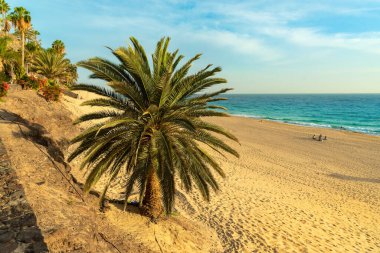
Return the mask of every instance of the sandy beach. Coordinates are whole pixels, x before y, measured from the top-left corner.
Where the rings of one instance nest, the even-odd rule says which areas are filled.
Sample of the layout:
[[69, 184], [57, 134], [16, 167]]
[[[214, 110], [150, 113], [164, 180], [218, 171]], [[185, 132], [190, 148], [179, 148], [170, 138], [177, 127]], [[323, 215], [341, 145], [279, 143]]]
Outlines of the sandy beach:
[[[238, 137], [241, 145], [230, 142], [242, 156], [238, 159], [231, 156], [223, 157], [216, 154], [227, 175], [225, 180], [220, 179], [221, 191], [213, 195], [210, 203], [204, 202], [198, 193], [187, 194], [180, 189], [177, 205], [183, 215], [191, 219], [204, 222], [216, 231], [225, 251], [251, 252], [255, 250], [271, 252], [275, 251], [284, 252], [294, 251], [299, 252], [350, 252], [375, 251], [380, 248], [380, 215], [378, 211], [380, 204], [380, 137], [344, 131], [322, 128], [305, 127], [263, 120], [233, 116], [228, 118], [213, 118], [208, 120], [224, 127]], [[66, 105], [74, 112], [81, 113], [92, 108], [77, 107], [78, 102], [68, 98]], [[321, 142], [311, 139], [314, 134], [322, 134], [327, 136], [327, 141]]]
[[[377, 252], [380, 247], [380, 212], [380, 137], [329, 129], [306, 127], [241, 117], [206, 119], [226, 128], [238, 137], [240, 144], [230, 143], [241, 154], [239, 159], [230, 156], [222, 157], [216, 154], [218, 161], [227, 174], [225, 179], [218, 178], [221, 188], [220, 192], [213, 194], [210, 203], [204, 202], [197, 192], [185, 193], [179, 184], [176, 203], [177, 215], [171, 220], [149, 225], [146, 219], [133, 212], [124, 213], [112, 204], [99, 221], [105, 231], [115, 229], [134, 241], [129, 247], [134, 251], [147, 252], [160, 252], [154, 238], [157, 237], [164, 252], [206, 252]], [[46, 183], [41, 187], [36, 184], [35, 174], [47, 181], [53, 172], [38, 172], [38, 169], [49, 169], [47, 165], [41, 167], [42, 160], [36, 163], [37, 157], [28, 157], [28, 151], [31, 155], [36, 152], [32, 146], [22, 145], [26, 140], [15, 137], [16, 126], [12, 127], [8, 124], [0, 124], [1, 137], [19, 177], [25, 188], [26, 196], [35, 212], [48, 246], [60, 237], [49, 235], [44, 229], [54, 223], [51, 216], [48, 221], [49, 204], [40, 205], [41, 198], [45, 201], [52, 201], [60, 194], [65, 197], [65, 186], [59, 191], [53, 190], [54, 182]], [[49, 125], [44, 126], [50, 137], [58, 142], [81, 130], [72, 126], [70, 121], [91, 108], [78, 107], [83, 100], [70, 98], [65, 96], [62, 105], [55, 105], [46, 110], [61, 112], [57, 116], [50, 114]], [[9, 110], [34, 123], [42, 125], [47, 124], [47, 119], [24, 106], [21, 98], [16, 99], [11, 97], [1, 104], [1, 109]], [[60, 201], [61, 206], [70, 200], [66, 210], [86, 213], [88, 208], [95, 216], [93, 209], [81, 205], [72, 192], [68, 201]], [[54, 214], [61, 223], [70, 226], [62, 220], [71, 218], [64, 211], [54, 206]], [[327, 135], [327, 141], [320, 142], [312, 139], [313, 133]], [[77, 163], [72, 163], [72, 173], [80, 178], [81, 174], [77, 169]], [[151, 231], [152, 225], [155, 229], [155, 235], [144, 236], [144, 232]], [[61, 236], [69, 238], [70, 230], [64, 231]], [[77, 220], [86, 219], [76, 213]], [[85, 223], [89, 231], [93, 225]], [[212, 240], [217, 241], [221, 246], [216, 245]], [[34, 192], [39, 192], [39, 197], [35, 196]], [[3, 118], [10, 114], [2, 113]], [[124, 236], [119, 236], [118, 240], [122, 240]], [[206, 244], [203, 248], [199, 244]]]
[[[201, 219], [217, 230], [225, 250], [249, 252], [256, 249], [260, 252], [376, 252], [380, 247], [379, 207], [380, 203], [380, 138], [361, 134], [325, 129], [304, 127], [248, 118], [232, 117], [209, 120], [231, 130], [239, 139], [241, 143], [237, 148], [241, 155], [240, 160], [231, 157], [219, 159], [227, 173], [227, 178], [222, 183], [221, 193], [213, 197], [210, 205], [205, 204], [199, 209], [197, 219]], [[324, 142], [313, 141], [312, 135], [321, 133], [328, 136], [328, 140]], [[196, 201], [199, 196], [191, 195]]]

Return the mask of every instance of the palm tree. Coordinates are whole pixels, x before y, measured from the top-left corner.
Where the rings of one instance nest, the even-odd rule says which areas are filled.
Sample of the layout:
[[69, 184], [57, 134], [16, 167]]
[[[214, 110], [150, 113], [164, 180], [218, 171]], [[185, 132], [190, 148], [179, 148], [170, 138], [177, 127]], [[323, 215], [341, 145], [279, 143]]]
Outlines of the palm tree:
[[70, 70], [70, 65], [71, 65], [69, 60], [64, 58], [64, 55], [57, 53], [51, 50], [40, 50], [32, 60], [31, 65], [32, 71], [33, 71], [46, 77], [54, 80], [59, 81], [62, 79], [66, 78], [67, 74]]
[[21, 34], [22, 47], [21, 48], [22, 53], [21, 56], [21, 60], [22, 68], [24, 68], [25, 60], [24, 62], [25, 56], [25, 33], [31, 25], [31, 19], [30, 12], [25, 9], [26, 8], [20, 7], [15, 7], [13, 12], [11, 14], [11, 18], [13, 25]]
[[3, 30], [6, 36], [8, 34], [12, 27], [12, 24], [11, 17], [12, 16], [8, 15], [5, 17]]
[[10, 9], [9, 5], [4, 1], [6, 0], [0, 0], [0, 9], [2, 16], [3, 25], [3, 29], [1, 29], [5, 32], [6, 32], [7, 18], [7, 14]]
[[224, 177], [223, 170], [204, 148], [206, 146], [218, 152], [225, 151], [238, 157], [238, 153], [213, 133], [220, 134], [235, 141], [236, 137], [216, 125], [203, 121], [201, 117], [214, 116], [228, 116], [221, 107], [207, 103], [224, 99], [215, 97], [231, 89], [224, 89], [213, 93], [198, 94], [206, 89], [217, 84], [227, 83], [225, 79], [213, 76], [222, 70], [218, 67], [213, 68], [209, 65], [195, 74], [189, 74], [192, 63], [201, 57], [199, 53], [181, 66], [178, 65], [183, 58], [177, 51], [168, 52], [169, 38], [164, 38], [159, 41], [152, 57], [152, 69], [143, 48], [135, 38], [131, 37], [132, 46], [119, 48], [111, 51], [120, 63], [115, 63], [99, 57], [79, 62], [78, 65], [92, 71], [91, 78], [100, 79], [107, 82], [106, 86], [83, 84], [73, 86], [74, 90], [88, 91], [104, 97], [86, 101], [83, 105], [107, 107], [111, 109], [81, 116], [75, 123], [102, 119], [71, 141], [80, 144], [67, 160], [71, 161], [83, 153], [85, 157], [80, 168], [89, 167], [89, 173], [84, 188], [87, 192], [103, 175], [109, 177], [100, 200], [101, 206], [107, 190], [111, 182], [124, 171], [127, 175], [125, 199], [125, 206], [135, 183], [139, 186], [139, 205], [142, 213], [154, 219], [158, 218], [164, 210], [169, 215], [173, 209], [176, 185], [175, 178], [180, 179], [186, 192], [192, 190], [194, 185], [207, 201], [210, 197], [210, 188], [215, 191], [219, 189], [213, 171]]
[[8, 45], [12, 40], [10, 37], [5, 36], [0, 38], [0, 57], [2, 65], [3, 65], [4, 71], [10, 78], [12, 83], [13, 81], [14, 75], [15, 65], [19, 63], [19, 53], [9, 48]]
[[77, 80], [78, 79], [77, 66], [73, 64], [70, 64], [70, 66], [68, 68], [67, 74], [65, 78], [62, 80], [64, 85], [68, 87], [71, 87]]
[[[40, 34], [40, 32], [36, 30], [31, 26], [29, 26], [24, 32], [25, 40], [26, 44], [28, 42], [34, 42], [40, 44], [38, 37]], [[22, 39], [22, 35], [21, 31], [15, 31], [14, 35], [20, 40]]]
[[28, 75], [28, 73], [29, 67], [31, 62], [32, 62], [35, 57], [36, 54], [40, 52], [41, 48], [39, 43], [34, 41], [30, 41], [26, 43], [25, 48], [26, 49], [25, 56], [26, 67], [25, 70]]
[[64, 43], [60, 40], [55, 40], [52, 44], [52, 49], [56, 51], [56, 52], [60, 54], [64, 54], [65, 52], [65, 47]]

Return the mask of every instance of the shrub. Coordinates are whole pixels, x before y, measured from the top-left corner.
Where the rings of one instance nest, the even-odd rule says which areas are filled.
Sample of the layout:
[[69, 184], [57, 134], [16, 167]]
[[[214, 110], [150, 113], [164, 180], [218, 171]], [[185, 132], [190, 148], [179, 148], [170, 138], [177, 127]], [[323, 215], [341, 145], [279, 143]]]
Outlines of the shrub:
[[40, 83], [42, 78], [36, 77], [38, 76], [28, 75], [24, 75], [18, 80], [18, 84], [21, 85], [22, 89], [31, 89], [38, 90], [40, 87]]
[[48, 83], [48, 79], [46, 78], [40, 78], [38, 81], [38, 89], [39, 91], [43, 89], [47, 84]]
[[25, 75], [26, 77], [26, 72], [24, 68], [18, 64], [17, 63], [14, 67], [14, 72], [15, 78], [17, 81], [18, 83]]
[[62, 88], [61, 90], [60, 85], [52, 80], [48, 80], [45, 85], [42, 85], [40, 89], [41, 93], [42, 91], [42, 96], [48, 101], [57, 101], [60, 99], [62, 92]]
[[5, 71], [1, 71], [3, 72], [0, 72], [0, 82], [6, 81], [10, 79], [9, 78]]
[[3, 81], [0, 85], [0, 97], [6, 96], [10, 87], [10, 85], [6, 82]]

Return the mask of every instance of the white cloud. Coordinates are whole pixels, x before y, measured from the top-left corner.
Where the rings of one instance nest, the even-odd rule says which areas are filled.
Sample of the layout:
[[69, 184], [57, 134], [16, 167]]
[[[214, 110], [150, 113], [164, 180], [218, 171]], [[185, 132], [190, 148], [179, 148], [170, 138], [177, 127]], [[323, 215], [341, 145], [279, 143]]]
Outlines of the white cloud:
[[[66, 1], [62, 0], [37, 0], [33, 1], [13, 0], [11, 6], [23, 5], [31, 11], [35, 28], [40, 30], [43, 42], [48, 46], [54, 39], [61, 39], [67, 44], [68, 56], [74, 60], [83, 59], [96, 55], [108, 57], [110, 53], [102, 45], [117, 47], [125, 44], [129, 36], [136, 36], [146, 48], [146, 52], [153, 52], [156, 41], [162, 36], [172, 36], [172, 47], [179, 48], [186, 57], [202, 50], [206, 55], [200, 60], [200, 64], [212, 62], [222, 66], [231, 83], [237, 84], [237, 91], [255, 91], [250, 85], [271, 83], [274, 91], [279, 83], [288, 84], [296, 83], [304, 85], [304, 80], [298, 78], [300, 73], [313, 75], [312, 85], [321, 84], [335, 80], [345, 90], [345, 83], [350, 82], [356, 76], [360, 76], [360, 84], [375, 88], [379, 91], [379, 76], [377, 70], [380, 66], [378, 59], [380, 52], [380, 26], [375, 27], [379, 21], [380, 0], [347, 0], [333, 1], [329, 0], [311, 1], [277, 0], [210, 0], [206, 1], [190, 0], [149, 0], [145, 1], [133, 0], [112, 1], [106, 0], [93, 1], [85, 0]], [[359, 23], [352, 27], [341, 24]], [[333, 74], [326, 74], [330, 68]], [[81, 73], [82, 80], [87, 75]], [[322, 70], [314, 75], [316, 69]]]
[[277, 60], [281, 58], [281, 53], [274, 49], [265, 45], [262, 41], [253, 37], [247, 35], [243, 35], [225, 31], [209, 30], [195, 33], [192, 39], [203, 41], [211, 45], [220, 47], [225, 49], [228, 51], [233, 50], [233, 51], [243, 55], [247, 55], [256, 56], [260, 59], [266, 61], [270, 61]]
[[365, 33], [349, 34], [345, 33], [325, 34], [321, 33], [319, 30], [310, 28], [298, 28], [276, 27], [266, 27], [266, 28], [257, 29], [262, 33], [268, 36], [278, 38], [302, 47], [316, 47], [329, 48], [342, 49], [355, 50], [372, 53], [380, 54], [380, 32]]

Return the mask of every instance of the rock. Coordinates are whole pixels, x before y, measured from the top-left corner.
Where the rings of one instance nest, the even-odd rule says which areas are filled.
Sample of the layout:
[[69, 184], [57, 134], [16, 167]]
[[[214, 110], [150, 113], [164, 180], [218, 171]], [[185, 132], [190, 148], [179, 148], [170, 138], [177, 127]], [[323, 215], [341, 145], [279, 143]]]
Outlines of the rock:
[[21, 225], [26, 227], [30, 227], [36, 224], [36, 218], [34, 214], [33, 213], [29, 213], [25, 215], [24, 214], [24, 218], [23, 216], [20, 222]]
[[0, 234], [0, 243], [3, 243], [8, 242], [12, 240], [14, 236], [14, 233], [13, 232], [9, 230], [10, 231], [8, 231], [4, 233]]
[[37, 242], [33, 244], [33, 248], [34, 252], [43, 253], [48, 252], [48, 249], [46, 245], [43, 241], [38, 241], [40, 242]]
[[25, 243], [33, 241], [32, 240], [34, 235], [28, 231], [21, 231], [17, 236], [17, 241]]
[[18, 247], [18, 243], [14, 240], [10, 241], [6, 243], [1, 243], [1, 250], [0, 252], [3, 253], [10, 253], [15, 251]]
[[37, 225], [37, 221], [32, 209], [26, 200], [23, 188], [18, 182], [16, 172], [10, 167], [10, 163], [3, 145], [0, 138], [0, 204], [1, 202], [0, 215], [1, 219], [0, 224], [0, 253], [36, 252], [40, 253], [48, 251], [41, 232]]
[[17, 235], [17, 240], [21, 242], [28, 243], [28, 242], [37, 241], [43, 239], [43, 238], [39, 229], [37, 228], [32, 227], [28, 227], [23, 230]]
[[10, 230], [6, 227], [2, 227], [0, 224], [0, 235], [8, 232]]

